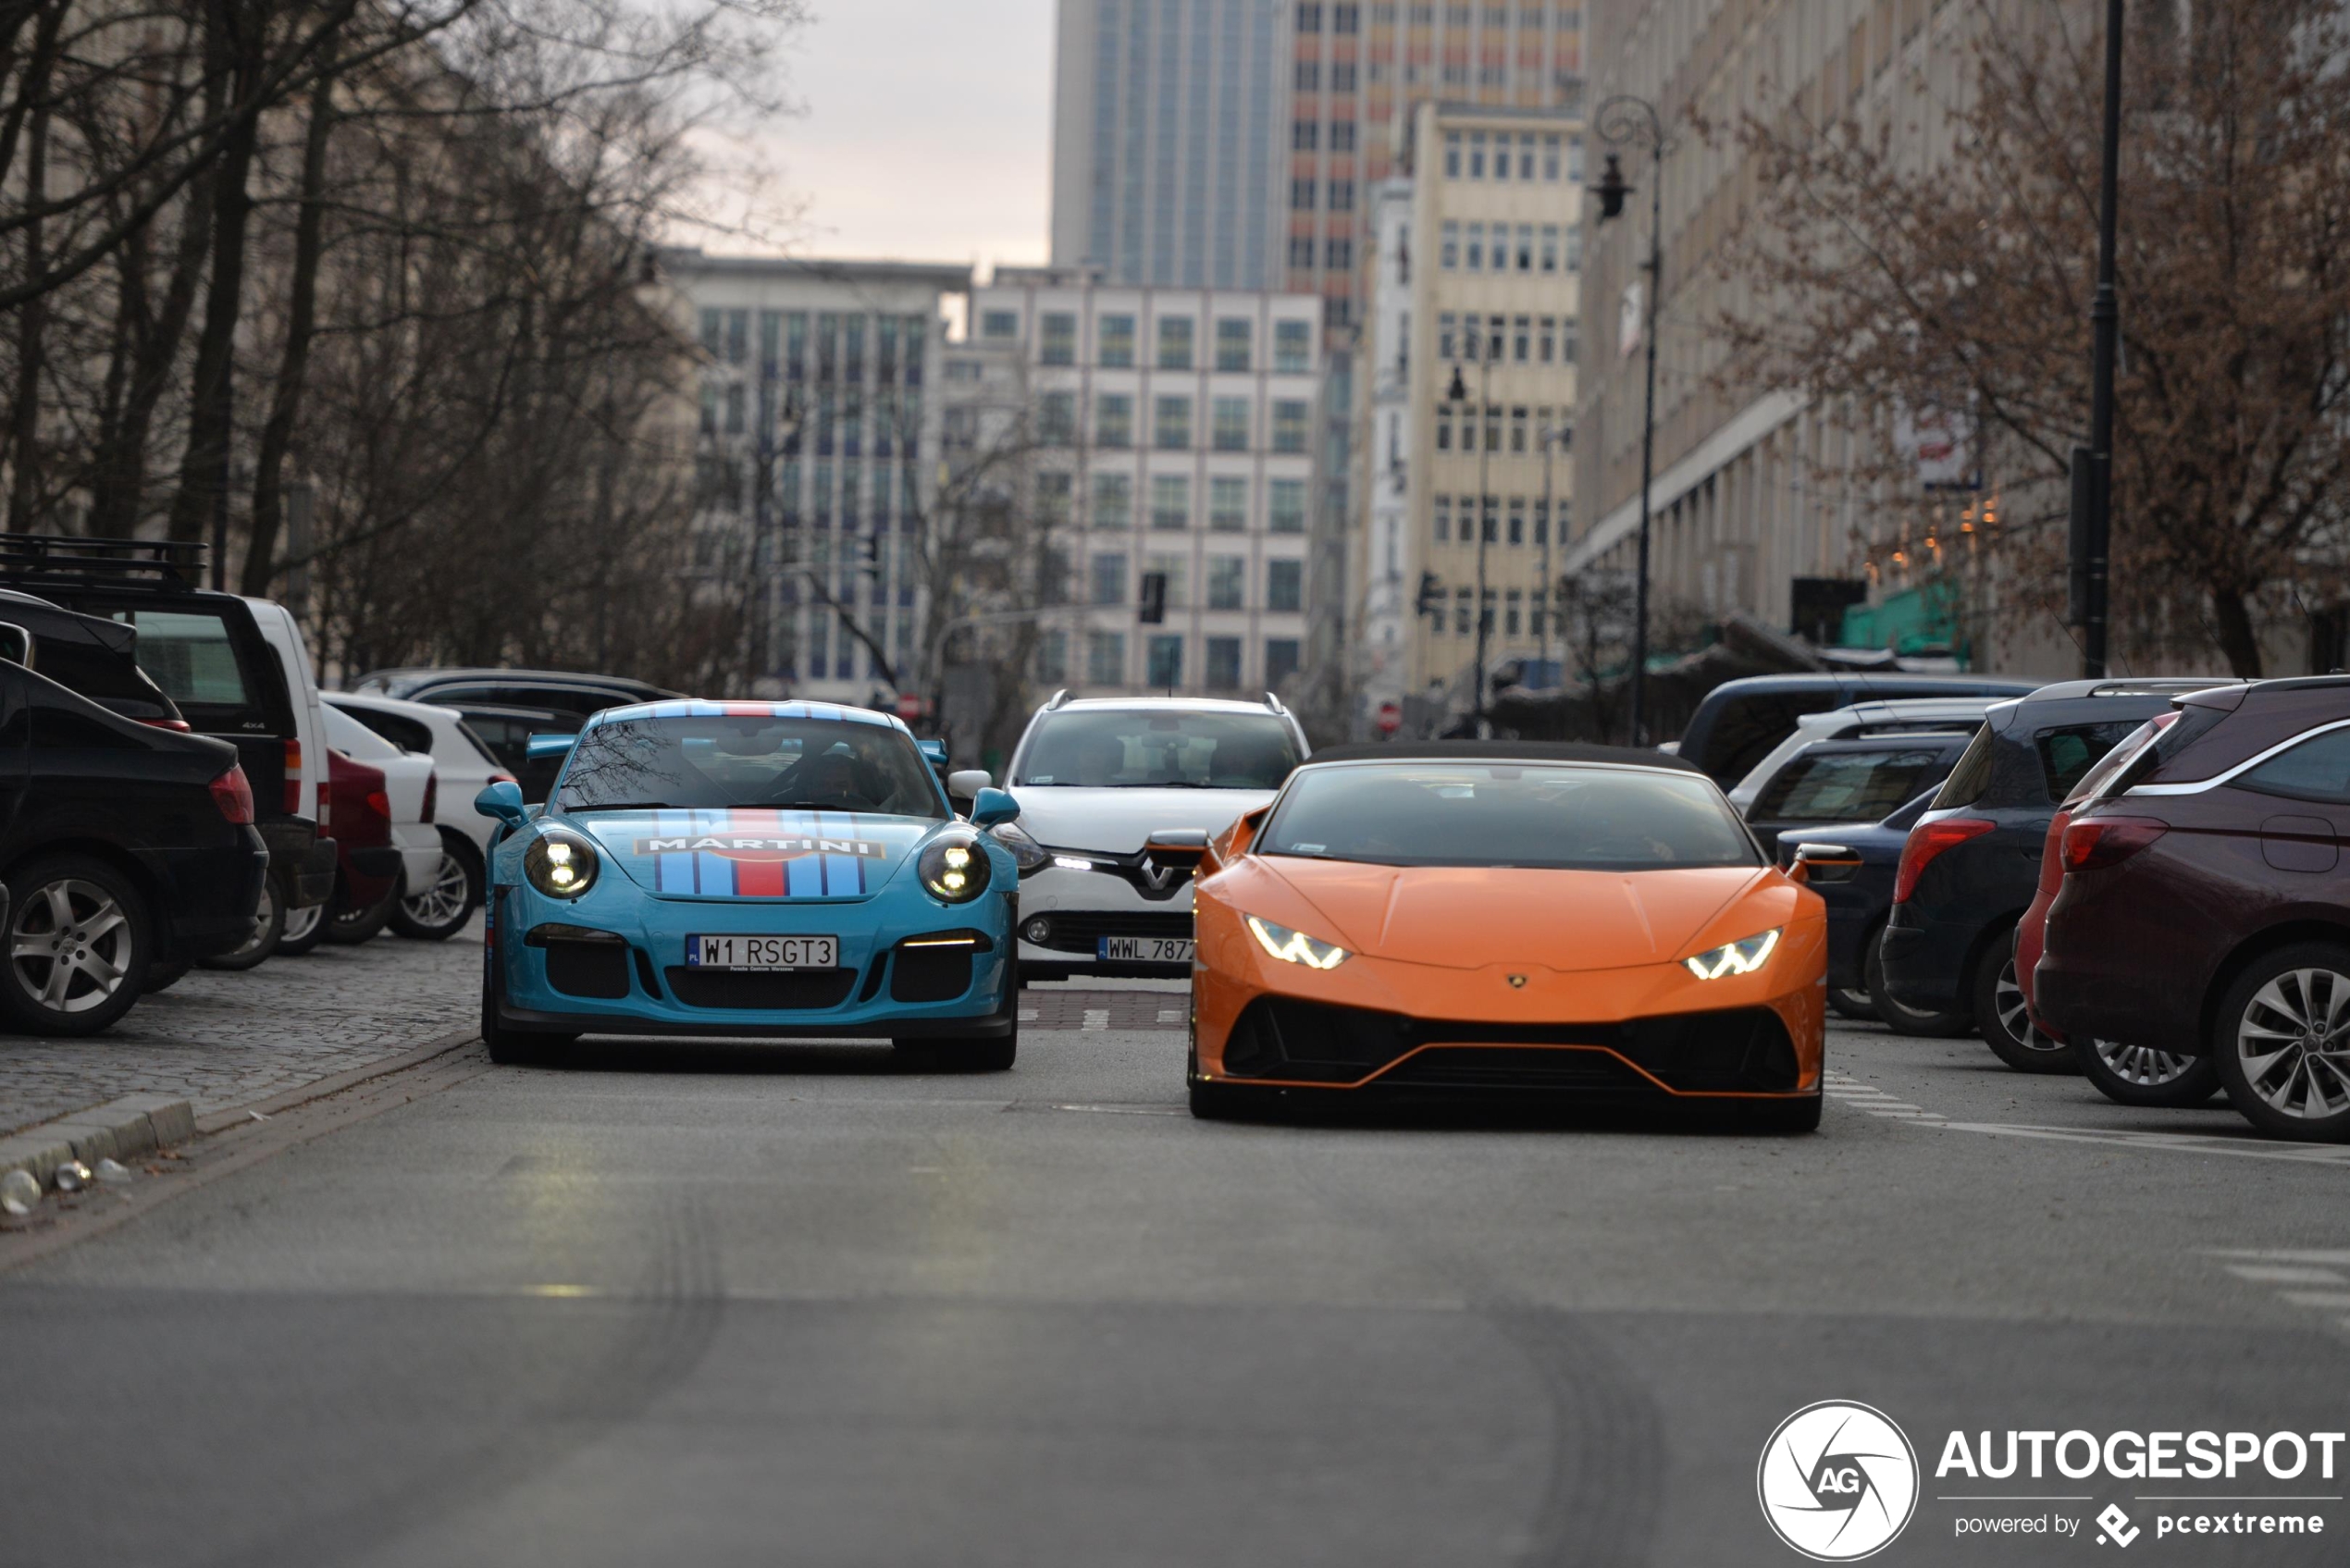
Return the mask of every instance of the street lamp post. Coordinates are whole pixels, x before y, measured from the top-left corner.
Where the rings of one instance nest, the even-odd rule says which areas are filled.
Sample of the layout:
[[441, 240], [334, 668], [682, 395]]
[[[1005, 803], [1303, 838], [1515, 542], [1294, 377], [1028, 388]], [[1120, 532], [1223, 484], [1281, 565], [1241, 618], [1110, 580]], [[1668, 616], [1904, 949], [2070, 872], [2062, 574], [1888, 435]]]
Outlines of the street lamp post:
[[[1658, 310], [1662, 278], [1661, 216], [1662, 160], [1672, 146], [1655, 105], [1633, 95], [1615, 95], [1602, 104], [1594, 121], [1601, 136], [1610, 146], [1628, 142], [1644, 143], [1651, 155], [1651, 228], [1650, 254], [1641, 268], [1648, 276], [1644, 327], [1646, 371], [1640, 505], [1632, 656], [1629, 725], [1631, 745], [1645, 744], [1645, 682], [1649, 617]], [[1600, 198], [1602, 222], [1621, 216], [1626, 196], [1636, 190], [1625, 180], [1617, 156], [1611, 152], [1596, 193]]]
[[1541, 555], [1540, 582], [1542, 586], [1537, 612], [1538, 662], [1547, 677], [1550, 642], [1550, 618], [1557, 586], [1552, 581], [1552, 538], [1560, 527], [1556, 514], [1553, 470], [1554, 454], [1562, 428], [1554, 425], [1544, 427], [1540, 434], [1544, 462], [1544, 498], [1540, 538]]
[[2109, 624], [2109, 576], [2115, 385], [2119, 327], [2116, 265], [2123, 10], [2122, 0], [2107, 0], [2097, 272], [2092, 307], [2093, 344], [2091, 430], [2086, 452], [2076, 451], [2071, 556], [2072, 617], [2082, 628], [2083, 674], [2093, 680], [2106, 675]]
[[[1476, 523], [1477, 537], [1476, 636], [1472, 723], [1481, 735], [1485, 729], [1487, 666], [1491, 615], [1487, 604], [1488, 546], [1492, 530], [1489, 521], [1490, 500], [1488, 494], [1490, 442], [1485, 430], [1478, 430], [1478, 488]], [[1482, 340], [1486, 328], [1480, 321], [1477, 335], [1466, 340], [1470, 357], [1480, 365], [1479, 403], [1471, 414], [1468, 428], [1475, 428], [1485, 420], [1490, 408], [1490, 376], [1492, 356]], [[1462, 371], [1456, 363], [1447, 396], [1456, 405], [1466, 405], [1467, 393]]]

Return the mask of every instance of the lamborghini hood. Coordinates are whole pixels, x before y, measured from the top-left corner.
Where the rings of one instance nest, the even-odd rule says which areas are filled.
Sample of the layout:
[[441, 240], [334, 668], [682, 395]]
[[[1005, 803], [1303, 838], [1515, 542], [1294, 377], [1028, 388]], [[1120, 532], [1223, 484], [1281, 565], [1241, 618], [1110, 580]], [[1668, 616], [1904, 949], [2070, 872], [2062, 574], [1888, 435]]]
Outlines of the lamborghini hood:
[[1329, 919], [1331, 930], [1320, 933], [1361, 954], [1447, 968], [1477, 968], [1499, 962], [1539, 964], [1558, 971], [1597, 970], [1669, 962], [1682, 956], [1716, 914], [1771, 873], [1750, 867], [1617, 872], [1503, 868], [1401, 868], [1265, 856], [1258, 859]]
[[671, 810], [567, 814], [556, 820], [588, 835], [611, 865], [657, 897], [864, 899], [880, 890], [930, 834], [949, 824], [946, 821], [886, 815], [743, 809], [728, 810]]

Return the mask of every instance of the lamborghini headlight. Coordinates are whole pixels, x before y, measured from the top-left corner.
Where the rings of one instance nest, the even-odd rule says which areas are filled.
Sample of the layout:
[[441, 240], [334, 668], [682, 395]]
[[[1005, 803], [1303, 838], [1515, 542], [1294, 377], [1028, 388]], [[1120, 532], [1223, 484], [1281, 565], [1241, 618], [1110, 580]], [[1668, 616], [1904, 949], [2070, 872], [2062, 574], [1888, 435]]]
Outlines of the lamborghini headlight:
[[1334, 969], [1351, 955], [1343, 948], [1255, 916], [1244, 916], [1244, 922], [1260, 945], [1274, 958], [1323, 970]]
[[916, 868], [923, 887], [934, 897], [947, 904], [968, 903], [984, 892], [990, 880], [989, 856], [977, 837], [967, 833], [952, 833], [934, 838], [921, 851]]
[[1775, 947], [1782, 930], [1775, 930], [1723, 945], [1684, 959], [1686, 966], [1700, 981], [1754, 973], [1762, 967]]
[[600, 858], [592, 844], [585, 836], [559, 829], [542, 832], [526, 850], [524, 872], [534, 888], [550, 897], [571, 899], [582, 895], [594, 884], [600, 869]]
[[1015, 822], [1003, 822], [987, 831], [1013, 856], [1018, 874], [1024, 877], [1051, 864], [1052, 857], [1034, 838]]

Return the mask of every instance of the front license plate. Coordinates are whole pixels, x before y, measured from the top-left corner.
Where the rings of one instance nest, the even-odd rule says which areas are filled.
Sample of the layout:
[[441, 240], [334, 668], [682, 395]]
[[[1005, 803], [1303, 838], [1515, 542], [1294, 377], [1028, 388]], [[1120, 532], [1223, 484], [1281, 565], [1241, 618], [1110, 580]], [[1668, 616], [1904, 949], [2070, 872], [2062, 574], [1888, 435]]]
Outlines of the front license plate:
[[1137, 937], [1102, 937], [1097, 939], [1097, 960], [1161, 962], [1189, 964], [1194, 960], [1194, 940]]
[[686, 937], [686, 962], [688, 967], [748, 970], [778, 970], [837, 968], [838, 948], [836, 936], [771, 936], [738, 934], [697, 935]]

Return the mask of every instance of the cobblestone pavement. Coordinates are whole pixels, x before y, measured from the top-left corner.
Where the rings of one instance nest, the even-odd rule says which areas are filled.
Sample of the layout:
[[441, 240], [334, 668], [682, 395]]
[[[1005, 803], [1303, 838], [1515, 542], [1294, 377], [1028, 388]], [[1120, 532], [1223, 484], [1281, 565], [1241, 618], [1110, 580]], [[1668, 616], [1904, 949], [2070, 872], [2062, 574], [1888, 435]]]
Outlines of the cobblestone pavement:
[[419, 943], [387, 934], [355, 947], [325, 943], [305, 957], [276, 958], [241, 974], [196, 969], [168, 990], [144, 998], [114, 1029], [93, 1038], [52, 1039], [0, 1034], [0, 1131], [13, 1130], [130, 1093], [167, 1093], [189, 1098], [199, 1117], [257, 1104], [304, 1085], [394, 1057], [477, 1021], [480, 954], [478, 920], [447, 943]]

